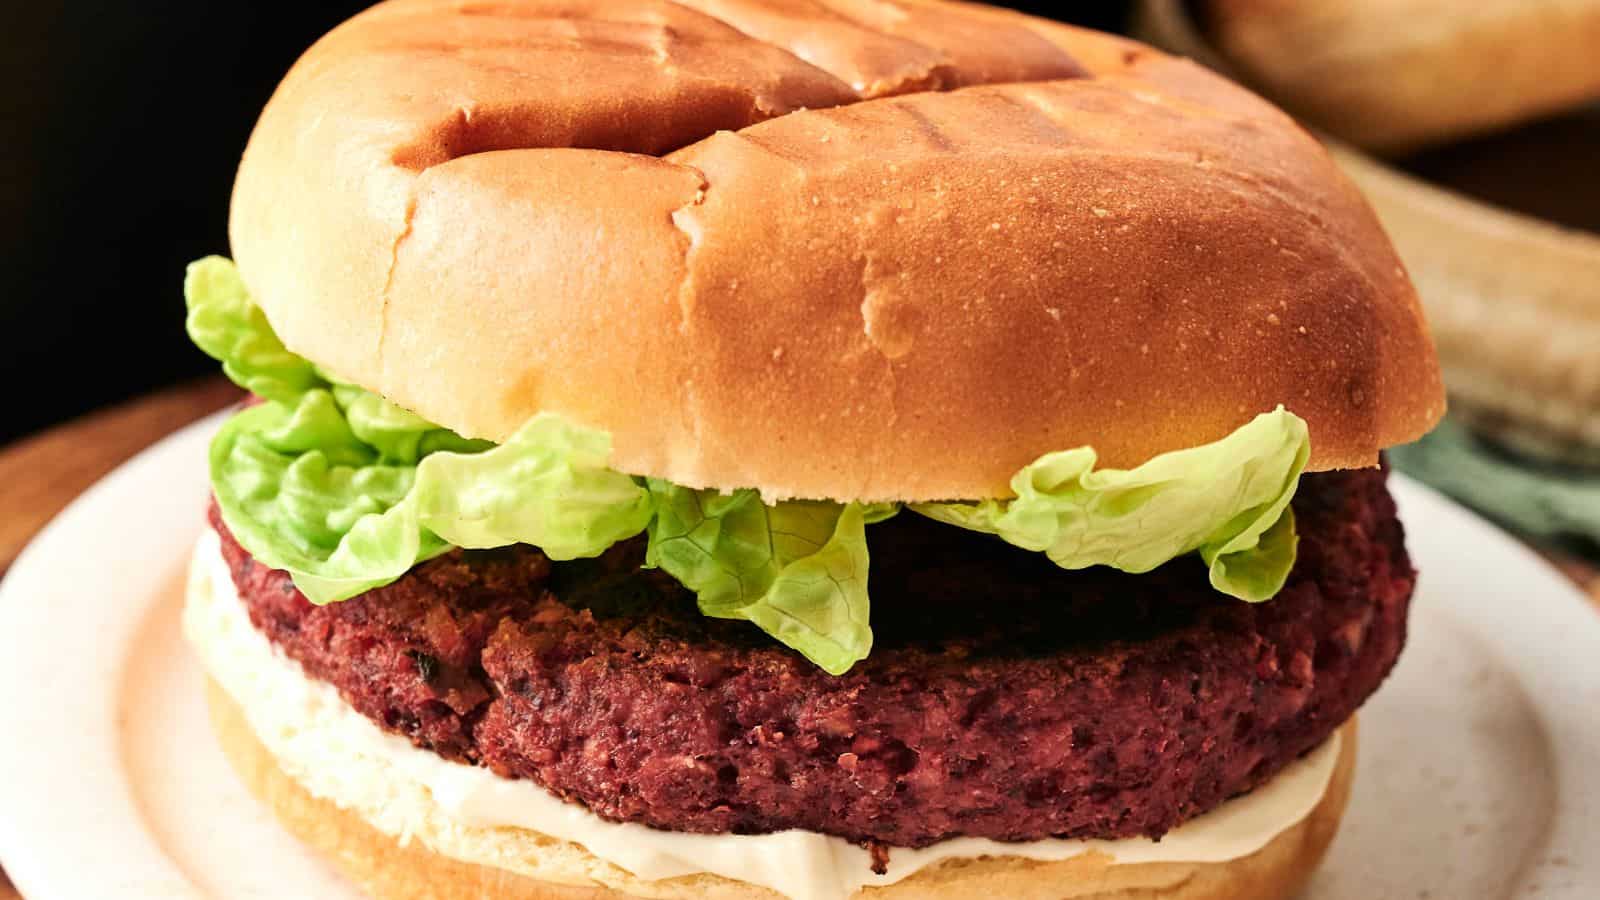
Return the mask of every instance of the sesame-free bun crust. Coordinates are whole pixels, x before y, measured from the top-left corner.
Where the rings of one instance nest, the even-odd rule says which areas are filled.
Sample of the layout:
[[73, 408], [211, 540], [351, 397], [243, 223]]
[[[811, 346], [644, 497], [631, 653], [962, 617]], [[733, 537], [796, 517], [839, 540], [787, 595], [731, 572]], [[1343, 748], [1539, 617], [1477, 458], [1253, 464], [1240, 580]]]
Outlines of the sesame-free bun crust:
[[[630, 897], [717, 900], [783, 900], [771, 890], [709, 875], [655, 882], [635, 881], [637, 893], [598, 886], [554, 883], [441, 855], [414, 841], [403, 846], [353, 813], [312, 795], [281, 770], [271, 754], [257, 739], [240, 709], [222, 689], [208, 680], [207, 692], [213, 725], [227, 757], [252, 793], [265, 803], [290, 832], [331, 861], [345, 876], [378, 900], [620, 900]], [[1224, 863], [1115, 865], [1095, 854], [1060, 862], [1038, 862], [1012, 858], [986, 858], [947, 863], [917, 873], [894, 885], [857, 892], [859, 900], [986, 900], [997, 896], [1015, 900], [1281, 900], [1292, 895], [1313, 873], [1336, 831], [1348, 798], [1355, 760], [1354, 722], [1343, 728], [1340, 756], [1323, 800], [1305, 818], [1252, 855]], [[555, 844], [529, 832], [527, 840]], [[562, 860], [561, 870], [571, 871], [571, 860]], [[584, 853], [568, 844], [563, 852]]]
[[246, 283], [287, 345], [332, 372], [468, 436], [503, 439], [539, 410], [611, 432], [615, 468], [697, 487], [758, 487], [770, 497], [896, 500], [1005, 496], [1010, 475], [1045, 451], [1093, 444], [1105, 465], [1132, 466], [1160, 452], [1207, 443], [1281, 403], [1310, 422], [1313, 470], [1373, 464], [1380, 448], [1421, 435], [1444, 409], [1437, 368], [1413, 288], [1370, 210], [1313, 139], [1268, 104], [1198, 67], [1125, 40], [979, 6], [879, 0], [565, 0], [390, 0], [332, 31], [295, 65], [263, 113], [239, 169], [231, 220], [232, 248]]

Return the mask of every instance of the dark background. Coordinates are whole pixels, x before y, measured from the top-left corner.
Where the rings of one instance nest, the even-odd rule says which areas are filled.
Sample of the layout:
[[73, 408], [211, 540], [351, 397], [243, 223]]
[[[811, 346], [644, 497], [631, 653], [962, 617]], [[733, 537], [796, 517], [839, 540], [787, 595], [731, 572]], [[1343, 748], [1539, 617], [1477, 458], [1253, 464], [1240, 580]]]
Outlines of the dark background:
[[[320, 35], [369, 3], [323, 0], [273, 3], [158, 0], [80, 3], [11, 3], [0, 24], [0, 229], [0, 332], [5, 338], [0, 375], [5, 394], [0, 443], [92, 409], [216, 369], [183, 335], [180, 286], [185, 263], [208, 253], [225, 253], [227, 205], [234, 171], [257, 113], [297, 55]], [[1127, 4], [1109, 3], [1012, 3], [1020, 8], [1112, 30], [1121, 26]]]

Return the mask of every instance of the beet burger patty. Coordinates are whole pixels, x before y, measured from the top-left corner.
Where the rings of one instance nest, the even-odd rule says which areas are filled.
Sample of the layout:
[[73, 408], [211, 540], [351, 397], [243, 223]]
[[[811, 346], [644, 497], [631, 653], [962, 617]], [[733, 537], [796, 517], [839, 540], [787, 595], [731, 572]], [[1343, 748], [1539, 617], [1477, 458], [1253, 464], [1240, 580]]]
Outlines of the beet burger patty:
[[887, 523], [877, 534], [871, 589], [886, 622], [870, 659], [841, 678], [828, 675], [743, 624], [702, 617], [683, 587], [644, 568], [638, 543], [622, 544], [599, 560], [554, 563], [534, 548], [453, 552], [357, 599], [319, 607], [227, 537], [223, 550], [253, 623], [313, 677], [333, 683], [363, 716], [435, 753], [539, 784], [606, 817], [680, 831], [750, 833], [802, 829], [893, 846], [921, 847], [958, 834], [1021, 842], [1050, 837], [1154, 837], [1260, 783], [1327, 738], [1383, 680], [1401, 649], [1414, 577], [1380, 470], [1307, 476], [1294, 501], [1303, 552], [1275, 601], [1251, 606], [1217, 595], [1184, 559], [1140, 577], [1102, 570], [1068, 572], [997, 540], [974, 540], [924, 519]]
[[1421, 436], [1444, 411], [1440, 377], [1414, 288], [1367, 204], [1303, 128], [1238, 86], [1140, 44], [997, 9], [940, 0], [385, 0], [318, 41], [287, 75], [253, 131], [232, 192], [231, 254], [193, 262], [184, 283], [189, 336], [254, 398], [221, 423], [209, 449], [211, 522], [194, 555], [184, 627], [208, 674], [217, 735], [244, 780], [286, 825], [374, 897], [538, 900], [1272, 900], [1302, 885], [1336, 832], [1354, 768], [1354, 714], [1396, 663], [1414, 579], [1380, 462], [1384, 449]]

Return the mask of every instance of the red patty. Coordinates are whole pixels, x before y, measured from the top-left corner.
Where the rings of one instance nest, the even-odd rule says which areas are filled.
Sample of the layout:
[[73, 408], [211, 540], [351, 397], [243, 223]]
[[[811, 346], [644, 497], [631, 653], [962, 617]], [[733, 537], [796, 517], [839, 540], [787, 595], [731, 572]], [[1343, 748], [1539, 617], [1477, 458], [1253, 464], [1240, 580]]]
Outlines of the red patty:
[[421, 747], [543, 786], [606, 817], [680, 831], [758, 833], [799, 827], [873, 845], [921, 846], [956, 835], [999, 839], [1153, 837], [1261, 783], [1328, 737], [1378, 687], [1400, 652], [1414, 578], [1382, 472], [1307, 475], [1294, 502], [1301, 538], [1296, 570], [1278, 598], [1255, 606], [1213, 592], [1197, 559], [1178, 560], [1148, 574], [1060, 570], [1038, 555], [908, 513], [869, 529], [875, 647], [870, 658], [842, 677], [831, 677], [747, 625], [699, 617], [691, 598], [666, 576], [638, 569], [642, 548], [630, 541], [600, 560], [553, 564], [533, 548], [454, 553], [421, 566], [391, 586], [324, 608], [310, 605], [284, 575], [253, 562], [212, 515], [253, 622], [313, 676], [335, 684], [356, 710]]

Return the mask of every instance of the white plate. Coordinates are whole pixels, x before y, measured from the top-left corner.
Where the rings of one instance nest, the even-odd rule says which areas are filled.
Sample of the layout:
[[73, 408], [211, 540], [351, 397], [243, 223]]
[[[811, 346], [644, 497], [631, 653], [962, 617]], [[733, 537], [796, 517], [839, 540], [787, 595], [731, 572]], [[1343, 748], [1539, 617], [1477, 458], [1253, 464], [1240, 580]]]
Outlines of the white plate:
[[[354, 892], [272, 823], [235, 781], [209, 735], [196, 664], [176, 634], [182, 569], [204, 507], [204, 448], [214, 420], [188, 427], [140, 455], [82, 496], [47, 528], [16, 563], [0, 590], [0, 860], [29, 900], [125, 897], [350, 897]], [[1478, 519], [1412, 482], [1394, 479], [1422, 579], [1412, 618], [1411, 644], [1392, 679], [1362, 713], [1360, 774], [1344, 829], [1307, 900], [1469, 900], [1516, 897], [1588, 900], [1600, 893], [1600, 672], [1600, 613], [1537, 557]]]

